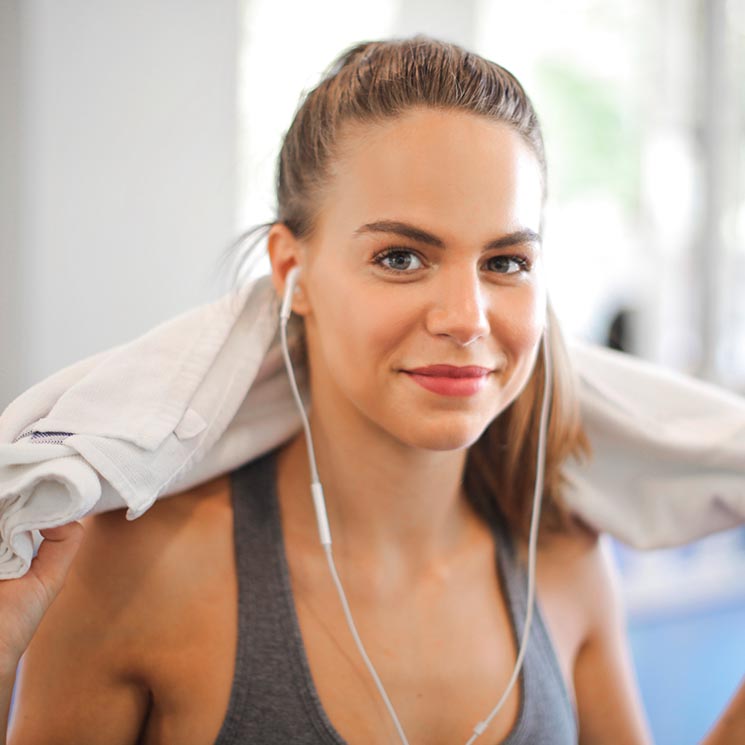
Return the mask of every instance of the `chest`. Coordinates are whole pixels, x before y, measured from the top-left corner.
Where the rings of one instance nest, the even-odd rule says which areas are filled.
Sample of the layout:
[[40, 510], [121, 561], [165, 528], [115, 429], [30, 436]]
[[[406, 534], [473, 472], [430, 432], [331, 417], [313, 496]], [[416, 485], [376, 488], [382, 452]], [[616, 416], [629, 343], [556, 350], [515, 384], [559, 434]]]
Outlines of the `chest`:
[[[413, 593], [374, 597], [341, 575], [357, 629], [410, 742], [434, 745], [466, 741], [476, 723], [482, 720], [502, 696], [514, 667], [517, 651], [508, 608], [495, 567], [485, 555], [483, 571], [474, 573], [467, 582], [444, 576], [433, 576]], [[207, 745], [216, 741], [228, 708], [235, 669], [238, 635], [238, 580], [230, 519], [223, 526], [199, 532], [213, 537], [199, 558], [186, 549], [194, 540], [184, 541], [182, 587], [164, 609], [162, 631], [148, 643], [146, 676], [153, 697], [140, 745]], [[288, 545], [286, 555], [292, 603], [302, 641], [302, 651], [322, 709], [338, 733], [350, 743], [397, 742], [392, 720], [350, 634], [332, 578]], [[565, 588], [557, 586], [553, 573], [543, 570], [539, 559], [537, 566], [537, 595], [569, 695], [573, 699], [572, 672], [584, 623]], [[479, 740], [486, 745], [501, 742], [513, 727], [519, 713], [520, 691], [516, 684], [502, 708]], [[209, 572], [204, 570], [207, 555], [211, 564]]]
[[[484, 557], [483, 571], [453, 577], [437, 574], [402, 592], [378, 597], [350, 574], [342, 580], [360, 638], [385, 687], [409, 742], [441, 745], [467, 742], [476, 724], [483, 720], [503, 695], [513, 673], [523, 626], [515, 627], [496, 567], [493, 550]], [[393, 721], [354, 640], [344, 616], [338, 595], [329, 576], [308, 573], [307, 562], [289, 553], [292, 595], [308, 668], [325, 714], [341, 737], [349, 743], [399, 742]], [[520, 711], [520, 685], [515, 685], [479, 742], [500, 744], [515, 727]], [[577, 635], [578, 624], [565, 617], [558, 622], [557, 659], [570, 696], [573, 700], [572, 669], [579, 642]], [[568, 611], [561, 607], [558, 616]]]

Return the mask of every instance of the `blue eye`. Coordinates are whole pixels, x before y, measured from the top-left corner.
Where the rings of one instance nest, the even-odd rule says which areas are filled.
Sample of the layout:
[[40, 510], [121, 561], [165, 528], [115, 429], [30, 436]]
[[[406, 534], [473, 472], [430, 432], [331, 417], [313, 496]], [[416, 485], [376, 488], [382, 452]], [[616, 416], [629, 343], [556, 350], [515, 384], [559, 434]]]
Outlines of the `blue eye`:
[[525, 271], [529, 271], [530, 267], [529, 261], [525, 257], [508, 255], [498, 255], [487, 260], [487, 264], [493, 261], [502, 261], [504, 265], [511, 263], [518, 266], [517, 271], [512, 271], [498, 272], [496, 273], [509, 274], [513, 274]]
[[393, 257], [400, 259], [400, 257], [413, 257], [420, 261], [419, 257], [412, 251], [407, 249], [389, 249], [377, 255], [373, 260], [373, 262], [379, 265], [386, 271], [397, 273], [412, 273], [399, 271], [406, 268], [401, 261], [397, 261], [397, 266], [392, 267], [382, 263]]
[[[410, 249], [400, 248], [389, 248], [374, 257], [373, 262], [388, 272], [401, 275], [414, 273], [408, 267], [407, 258], [412, 257], [422, 263], [417, 253]], [[498, 255], [487, 259], [486, 263], [497, 262], [503, 267], [508, 268], [510, 264], [517, 266], [517, 270], [509, 271], [495, 271], [496, 274], [510, 275], [530, 271], [531, 266], [530, 262], [526, 257], [517, 255]], [[394, 266], [386, 264], [389, 259], [396, 259]]]

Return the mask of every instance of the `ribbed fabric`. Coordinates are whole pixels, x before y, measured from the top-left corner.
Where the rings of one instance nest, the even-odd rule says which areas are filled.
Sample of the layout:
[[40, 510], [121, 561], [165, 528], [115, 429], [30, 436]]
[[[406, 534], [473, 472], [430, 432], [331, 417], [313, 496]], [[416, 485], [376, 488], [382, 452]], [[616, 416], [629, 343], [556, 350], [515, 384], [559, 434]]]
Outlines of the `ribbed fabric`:
[[[276, 448], [230, 473], [234, 514], [234, 535], [239, 587], [239, 624], [234, 676], [227, 713], [214, 745], [348, 745], [327, 718], [312, 680], [293, 599], [276, 491]], [[528, 646], [518, 683], [521, 687], [521, 705], [517, 721], [502, 745], [568, 745], [577, 743], [577, 725], [561, 672], [538, 605], [535, 607]], [[503, 528], [495, 526], [497, 565], [513, 624], [513, 633], [517, 649], [525, 620], [527, 592], [527, 571], [516, 559], [512, 540]], [[492, 745], [481, 737], [478, 745]]]

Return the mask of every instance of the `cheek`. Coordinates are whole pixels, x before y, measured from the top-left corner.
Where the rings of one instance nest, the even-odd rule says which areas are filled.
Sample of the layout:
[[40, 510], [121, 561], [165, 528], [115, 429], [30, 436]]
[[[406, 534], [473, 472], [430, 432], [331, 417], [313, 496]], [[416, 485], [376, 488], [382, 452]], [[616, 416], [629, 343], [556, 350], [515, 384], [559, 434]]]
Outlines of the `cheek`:
[[363, 388], [370, 385], [373, 376], [385, 377], [395, 367], [405, 361], [397, 358], [396, 354], [405, 346], [403, 342], [416, 311], [415, 305], [397, 297], [390, 287], [382, 287], [377, 291], [367, 286], [359, 286], [352, 282], [338, 282], [332, 285], [328, 284], [323, 298], [314, 303], [315, 324], [319, 330], [319, 343], [328, 366], [337, 373], [336, 378], [345, 380], [345, 385]]
[[505, 392], [509, 398], [517, 395], [528, 381], [538, 353], [546, 316], [545, 311], [545, 295], [538, 287], [524, 293], [516, 293], [510, 299], [510, 303], [500, 303], [492, 313], [491, 321], [492, 333], [500, 350], [506, 358]]
[[545, 282], [540, 262], [536, 262], [532, 276], [522, 284], [507, 288], [496, 287], [488, 300], [491, 313], [492, 328], [497, 335], [501, 333], [512, 340], [515, 344], [533, 346], [538, 335], [539, 337], [545, 322], [547, 300]]
[[508, 307], [502, 308], [493, 315], [492, 326], [493, 334], [504, 348], [505, 352], [519, 358], [536, 345], [541, 335], [545, 318], [545, 313], [534, 301], [529, 301], [511, 303]]
[[[404, 291], [399, 295], [390, 288], [382, 287], [377, 292], [369, 288], [362, 288], [356, 293], [350, 293], [336, 309], [337, 326], [345, 335], [344, 344], [352, 360], [356, 360], [358, 364], [365, 362], [369, 373], [376, 372], [383, 375], [407, 361], [398, 358], [402, 349], [407, 347], [405, 340], [422, 314], [410, 294], [407, 298]], [[358, 298], [355, 304], [354, 296]]]

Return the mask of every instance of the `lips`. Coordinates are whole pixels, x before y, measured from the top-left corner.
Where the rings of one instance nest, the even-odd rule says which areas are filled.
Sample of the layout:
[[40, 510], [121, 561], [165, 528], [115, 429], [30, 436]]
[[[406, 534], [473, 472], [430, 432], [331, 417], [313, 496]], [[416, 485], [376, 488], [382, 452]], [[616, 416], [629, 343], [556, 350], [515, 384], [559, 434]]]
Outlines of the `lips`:
[[413, 374], [436, 377], [459, 378], [467, 378], [482, 377], [488, 374], [491, 370], [489, 368], [478, 366], [466, 366], [460, 367], [456, 366], [439, 364], [404, 371]]

